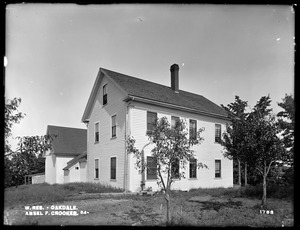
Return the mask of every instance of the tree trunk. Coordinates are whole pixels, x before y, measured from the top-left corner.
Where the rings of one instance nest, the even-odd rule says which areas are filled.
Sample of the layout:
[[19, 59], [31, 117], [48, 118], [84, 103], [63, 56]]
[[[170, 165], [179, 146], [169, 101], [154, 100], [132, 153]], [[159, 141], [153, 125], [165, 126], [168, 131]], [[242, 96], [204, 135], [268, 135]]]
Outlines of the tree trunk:
[[170, 222], [171, 217], [170, 210], [170, 199], [169, 195], [167, 191], [165, 191], [165, 198], [167, 202], [167, 224], [170, 224], [171, 220]]
[[264, 163], [263, 174], [263, 189], [262, 204], [261, 203], [262, 207], [265, 207], [266, 203], [267, 195], [267, 184], [266, 179], [267, 175], [266, 168], [266, 163]]
[[267, 189], [266, 178], [264, 175], [263, 180], [263, 193], [262, 202], [262, 206], [265, 207], [266, 203], [267, 193]]
[[238, 158], [238, 185], [242, 186], [241, 185], [241, 170], [240, 161]]
[[247, 180], [247, 163], [245, 163], [245, 186], [247, 186], [248, 185]]

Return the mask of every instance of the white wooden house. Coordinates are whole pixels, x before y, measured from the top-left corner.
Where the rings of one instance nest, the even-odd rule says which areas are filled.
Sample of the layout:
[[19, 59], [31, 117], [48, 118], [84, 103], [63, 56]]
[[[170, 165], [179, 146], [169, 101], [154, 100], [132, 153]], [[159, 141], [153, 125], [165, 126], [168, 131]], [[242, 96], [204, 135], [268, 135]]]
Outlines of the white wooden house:
[[[126, 152], [126, 137], [133, 136], [136, 140], [136, 147], [144, 152], [146, 161], [151, 161], [150, 152], [153, 146], [149, 145], [145, 147], [148, 142], [146, 132], [151, 126], [155, 118], [167, 117], [171, 123], [180, 118], [186, 121], [191, 132], [204, 126], [205, 130], [202, 134], [204, 140], [202, 144], [194, 147], [197, 162], [201, 162], [207, 165], [208, 169], [195, 169], [194, 162], [190, 162], [186, 170], [186, 178], [177, 179], [172, 186], [173, 189], [188, 190], [192, 188], [233, 187], [233, 161], [223, 157], [222, 148], [218, 142], [222, 132], [225, 128], [228, 118], [225, 111], [219, 106], [202, 96], [187, 92], [179, 89], [179, 66], [175, 63], [171, 68], [171, 86], [165, 86], [105, 69], [100, 68], [83, 115], [82, 121], [87, 124], [88, 137], [87, 144], [87, 159], [88, 165], [87, 180], [91, 182], [98, 182], [121, 188], [133, 192], [140, 191], [141, 187], [142, 175], [135, 167], [135, 159], [132, 154]], [[148, 169], [145, 173], [145, 188], [150, 187], [154, 190], [160, 189], [157, 185], [155, 171]]]
[[87, 161], [86, 163], [87, 137], [87, 130], [83, 129], [64, 127], [48, 125], [46, 134], [51, 135], [58, 135], [53, 140], [52, 145], [52, 149], [44, 153], [45, 161], [45, 182], [51, 184], [59, 183], [59, 184], [71, 182], [86, 182]]

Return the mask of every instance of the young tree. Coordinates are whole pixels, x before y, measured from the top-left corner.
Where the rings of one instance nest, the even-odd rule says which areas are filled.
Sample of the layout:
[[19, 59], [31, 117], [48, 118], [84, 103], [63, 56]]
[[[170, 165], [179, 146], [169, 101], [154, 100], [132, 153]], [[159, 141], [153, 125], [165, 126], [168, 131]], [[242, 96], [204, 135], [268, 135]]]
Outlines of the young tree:
[[[232, 157], [232, 155], [237, 154], [251, 167], [256, 169], [261, 175], [263, 179], [263, 187], [262, 206], [265, 206], [267, 195], [267, 176], [273, 163], [279, 160], [284, 160], [285, 151], [282, 140], [278, 137], [279, 131], [275, 118], [271, 113], [272, 109], [269, 108], [271, 101], [269, 96], [263, 96], [257, 103], [251, 112], [247, 116], [239, 126], [233, 126], [232, 129], [228, 129], [229, 132], [224, 134], [224, 141], [220, 143], [225, 147], [226, 151], [225, 156]], [[238, 153], [234, 152], [238, 150]]]
[[[154, 131], [147, 132], [149, 142], [153, 147], [151, 151], [151, 155], [154, 159], [158, 176], [157, 181], [158, 185], [162, 188], [167, 204], [167, 222], [170, 223], [171, 216], [170, 213], [170, 194], [171, 186], [174, 181], [174, 178], [179, 178], [184, 177], [184, 171], [178, 169], [185, 169], [187, 162], [194, 158], [194, 151], [192, 150], [192, 146], [200, 144], [204, 139], [199, 135], [204, 131], [204, 128], [199, 129], [194, 137], [195, 138], [188, 138], [188, 133], [184, 121], [182, 120], [176, 122], [175, 127], [172, 128], [166, 117], [164, 117], [155, 121]], [[133, 153], [137, 159], [136, 164], [143, 172], [148, 167], [146, 162], [144, 162], [142, 152], [135, 147], [135, 141], [133, 137], [128, 137], [127, 146], [127, 153]], [[198, 168], [203, 167], [207, 168], [207, 166], [201, 163], [197, 163]]]
[[23, 113], [18, 111], [18, 108], [21, 102], [21, 98], [15, 98], [11, 100], [9, 99], [8, 98], [5, 104], [5, 121], [4, 125], [5, 137], [5, 155], [9, 155], [12, 154], [11, 147], [8, 141], [8, 139], [11, 135], [11, 131], [13, 124], [17, 123], [21, 122], [20, 121], [26, 114]]
[[255, 106], [252, 113], [250, 113], [248, 120], [248, 134], [246, 137], [249, 150], [249, 153], [246, 157], [251, 164], [259, 171], [262, 176], [263, 180], [263, 187], [262, 206], [266, 206], [267, 192], [267, 177], [271, 167], [273, 163], [279, 160], [284, 160], [285, 153], [285, 149], [282, 141], [279, 137], [280, 130], [278, 128], [275, 118], [271, 113], [272, 109], [267, 108], [270, 106], [271, 101], [269, 96], [263, 96], [258, 102]]

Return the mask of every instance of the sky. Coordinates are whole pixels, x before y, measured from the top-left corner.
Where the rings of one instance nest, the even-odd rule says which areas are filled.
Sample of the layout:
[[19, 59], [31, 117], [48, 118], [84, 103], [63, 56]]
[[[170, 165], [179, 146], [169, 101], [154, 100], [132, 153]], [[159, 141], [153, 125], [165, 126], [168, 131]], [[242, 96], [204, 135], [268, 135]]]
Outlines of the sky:
[[[176, 62], [179, 66], [179, 89], [202, 95], [218, 105], [232, 103], [236, 94], [252, 108], [262, 96], [271, 95], [273, 113], [281, 111], [276, 102], [281, 102], [286, 93], [294, 95], [294, 46], [295, 14], [292, 5], [221, 5], [199, 4], [127, 4], [87, 5], [65, 4], [9, 4], [6, 8], [5, 77], [5, 99], [22, 98], [19, 110], [27, 115], [17, 124], [13, 125], [12, 137], [46, 134], [47, 125], [53, 125], [78, 128], [86, 128], [81, 119], [98, 72], [100, 67], [164, 85], [170, 86], [170, 66]], [[11, 138], [10, 142], [14, 150], [17, 142]]]

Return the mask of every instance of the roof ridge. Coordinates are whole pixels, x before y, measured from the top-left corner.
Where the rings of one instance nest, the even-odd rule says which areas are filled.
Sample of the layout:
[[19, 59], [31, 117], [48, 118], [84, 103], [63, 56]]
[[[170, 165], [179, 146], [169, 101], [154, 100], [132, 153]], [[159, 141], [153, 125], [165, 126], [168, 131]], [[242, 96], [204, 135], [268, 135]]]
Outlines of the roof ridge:
[[[102, 70], [107, 71], [113, 72], [117, 74], [126, 76], [127, 77], [133, 78], [138, 80], [147, 82], [153, 84], [169, 88], [170, 90], [171, 88], [171, 86], [169, 86], [158, 83], [143, 79], [139, 78], [126, 74], [125, 74], [111, 70], [103, 68], [100, 69], [104, 69]], [[199, 94], [183, 90], [179, 89], [179, 92], [187, 93], [195, 95], [204, 97], [204, 96]]]
[[171, 88], [172, 87], [161, 84], [157, 83], [147, 80], [142, 79], [137, 77], [134, 77], [130, 75], [125, 74], [118, 72], [103, 68], [101, 68], [102, 70], [107, 71], [113, 72], [120, 75], [124, 75], [124, 76], [136, 79], [141, 81], [145, 81], [149, 83], [152, 83], [153, 84], [162, 86], [167, 87], [171, 89]]

